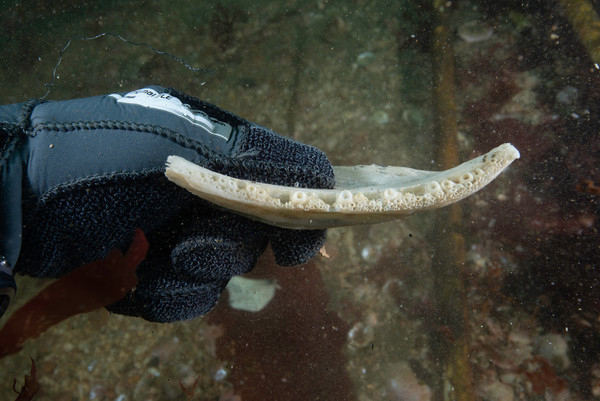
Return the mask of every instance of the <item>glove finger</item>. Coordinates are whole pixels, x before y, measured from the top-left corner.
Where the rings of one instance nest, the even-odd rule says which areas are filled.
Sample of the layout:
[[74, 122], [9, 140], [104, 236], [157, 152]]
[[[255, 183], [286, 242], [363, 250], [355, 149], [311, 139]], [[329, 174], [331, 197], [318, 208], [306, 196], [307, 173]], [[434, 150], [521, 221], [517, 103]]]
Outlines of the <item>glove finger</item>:
[[196, 226], [193, 233], [188, 233], [186, 238], [177, 244], [171, 253], [171, 262], [175, 270], [182, 275], [196, 281], [207, 282], [229, 280], [232, 276], [244, 274], [253, 268], [258, 258], [266, 247], [268, 241], [265, 230], [263, 225], [235, 215], [226, 214], [214, 218], [205, 220]]
[[273, 227], [269, 234], [269, 238], [273, 249], [276, 263], [282, 266], [289, 266], [306, 263], [315, 256], [325, 243], [326, 237], [326, 230], [293, 230]]
[[227, 282], [220, 282], [205, 283], [205, 282], [193, 283], [187, 280], [181, 280], [171, 275], [164, 275], [157, 280], [145, 280], [138, 284], [137, 288], [129, 293], [122, 299], [116, 303], [107, 307], [110, 312], [132, 316], [137, 316], [152, 322], [171, 322], [191, 319], [206, 314], [215, 306]]
[[107, 307], [109, 311], [120, 314], [140, 317], [147, 320], [157, 322], [170, 322], [190, 319], [208, 313], [214, 306], [227, 282], [200, 281], [192, 279], [188, 276], [181, 275], [171, 264], [168, 250], [172, 248], [177, 239], [174, 235], [168, 236], [166, 231], [149, 235], [150, 247], [146, 260], [139, 265], [136, 272], [138, 279], [137, 286], [122, 299], [116, 303]]
[[[205, 314], [213, 308], [226, 284], [234, 275], [243, 274], [253, 268], [259, 255], [265, 250], [267, 238], [263, 225], [234, 215], [224, 214], [217, 215], [210, 214], [208, 218], [196, 218], [188, 220], [194, 223], [182, 226], [179, 236], [173, 237], [173, 232], [155, 233], [152, 237], [161, 247], [151, 247], [148, 258], [138, 268], [138, 286], [120, 301], [108, 307], [111, 312], [133, 316], [138, 316], [150, 321], [167, 322], [190, 319]], [[173, 249], [169, 256], [165, 247]]]

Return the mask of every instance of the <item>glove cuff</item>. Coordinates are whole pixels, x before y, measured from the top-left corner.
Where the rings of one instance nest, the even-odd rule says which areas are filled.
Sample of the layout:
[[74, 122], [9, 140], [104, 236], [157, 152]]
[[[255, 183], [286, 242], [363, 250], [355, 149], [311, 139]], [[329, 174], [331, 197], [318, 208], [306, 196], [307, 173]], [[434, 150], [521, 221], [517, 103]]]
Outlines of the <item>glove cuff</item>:
[[16, 292], [16, 284], [14, 279], [12, 275], [11, 268], [3, 257], [0, 257], [0, 317], [4, 314]]

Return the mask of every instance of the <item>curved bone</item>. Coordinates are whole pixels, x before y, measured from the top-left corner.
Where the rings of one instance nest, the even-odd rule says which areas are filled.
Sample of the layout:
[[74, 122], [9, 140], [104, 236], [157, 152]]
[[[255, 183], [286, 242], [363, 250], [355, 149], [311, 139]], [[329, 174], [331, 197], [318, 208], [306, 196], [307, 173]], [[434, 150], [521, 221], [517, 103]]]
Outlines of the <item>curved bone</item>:
[[439, 172], [418, 170], [402, 167], [383, 167], [374, 165], [345, 167], [334, 167], [337, 186], [333, 189], [308, 189], [280, 186], [232, 178], [206, 169], [177, 156], [168, 156], [166, 174], [169, 180], [202, 198], [231, 211], [268, 224], [291, 229], [316, 229], [341, 226], [376, 223], [399, 218], [417, 211], [438, 208], [460, 200], [474, 193], [489, 183], [520, 155], [516, 147], [506, 143], [481, 156], [448, 170]]

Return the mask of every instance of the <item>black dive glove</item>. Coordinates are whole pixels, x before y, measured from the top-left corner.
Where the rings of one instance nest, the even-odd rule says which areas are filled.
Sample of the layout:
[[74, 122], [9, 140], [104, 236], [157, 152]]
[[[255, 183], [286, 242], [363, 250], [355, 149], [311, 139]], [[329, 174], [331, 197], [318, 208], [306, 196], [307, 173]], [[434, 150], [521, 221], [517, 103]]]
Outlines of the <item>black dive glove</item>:
[[65, 101], [31, 102], [0, 107], [0, 203], [0, 256], [6, 257], [5, 270], [0, 269], [0, 284], [9, 294], [15, 287], [9, 267], [18, 273], [44, 277], [58, 277], [82, 265], [105, 257], [114, 247], [127, 248], [136, 227], [142, 228], [151, 244], [147, 259], [137, 268], [138, 282], [136, 289], [108, 309], [117, 313], [142, 317], [147, 320], [165, 322], [192, 318], [210, 311], [231, 277], [250, 271], [270, 240], [279, 265], [293, 265], [303, 263], [312, 258], [324, 243], [324, 230], [287, 230], [266, 225], [218, 209], [171, 183], [163, 176], [168, 155], [177, 155], [215, 171], [235, 177], [288, 186], [331, 188], [334, 183], [332, 167], [323, 152], [317, 149], [279, 136], [268, 130], [212, 105], [172, 89], [151, 87], [125, 94], [117, 94]]

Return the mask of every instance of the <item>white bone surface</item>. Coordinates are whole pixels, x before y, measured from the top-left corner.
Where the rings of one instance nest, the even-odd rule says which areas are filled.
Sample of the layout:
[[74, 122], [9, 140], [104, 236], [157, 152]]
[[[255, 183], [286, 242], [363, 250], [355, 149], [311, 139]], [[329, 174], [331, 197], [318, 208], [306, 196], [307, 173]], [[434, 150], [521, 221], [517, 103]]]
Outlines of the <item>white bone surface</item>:
[[495, 148], [483, 155], [445, 171], [426, 171], [394, 166], [386, 167], [372, 165], [366, 166], [334, 167], [336, 185], [335, 189], [307, 189], [273, 185], [234, 178], [211, 171], [177, 156], [168, 156], [166, 174], [169, 180], [202, 198], [231, 211], [268, 224], [291, 229], [316, 229], [341, 226], [376, 223], [396, 219], [414, 212], [442, 207], [465, 198], [487, 185], [515, 160], [520, 157], [518, 150], [510, 144], [506, 143]]

